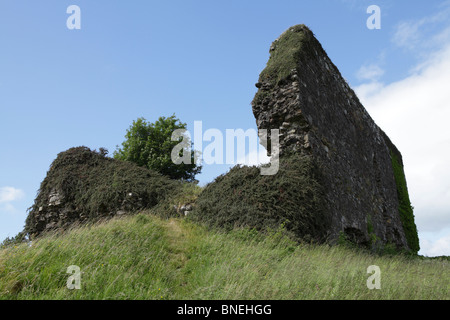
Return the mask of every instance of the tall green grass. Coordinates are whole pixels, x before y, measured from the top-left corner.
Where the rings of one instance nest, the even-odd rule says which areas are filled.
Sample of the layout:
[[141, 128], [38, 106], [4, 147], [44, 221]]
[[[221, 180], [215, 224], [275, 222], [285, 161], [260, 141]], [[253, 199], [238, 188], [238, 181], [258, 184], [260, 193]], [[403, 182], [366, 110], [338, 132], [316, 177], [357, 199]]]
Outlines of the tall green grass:
[[[113, 219], [99, 224], [74, 228], [63, 234], [50, 234], [34, 242], [31, 247], [26, 244], [0, 249], [0, 299], [235, 299], [449, 299], [450, 267], [448, 260], [424, 260], [402, 256], [380, 256], [340, 246], [301, 244], [292, 241], [279, 230], [264, 235], [248, 228], [226, 232], [208, 229], [196, 223], [180, 218], [163, 219], [147, 213], [142, 213], [134, 216]], [[75, 264], [81, 268], [81, 289], [69, 290], [66, 286], [69, 275], [66, 268]], [[366, 268], [371, 265], [378, 265], [381, 271], [381, 289], [369, 290], [366, 285], [369, 275]]]

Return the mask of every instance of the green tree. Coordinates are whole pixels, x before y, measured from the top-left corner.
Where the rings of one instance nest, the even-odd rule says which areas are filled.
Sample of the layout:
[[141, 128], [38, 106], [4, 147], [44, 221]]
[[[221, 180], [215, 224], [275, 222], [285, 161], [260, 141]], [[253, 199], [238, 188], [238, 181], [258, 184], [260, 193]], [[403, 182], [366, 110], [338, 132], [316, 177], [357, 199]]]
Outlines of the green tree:
[[[195, 161], [199, 152], [192, 150], [192, 143], [186, 135], [182, 136], [174, 141], [172, 141], [172, 133], [178, 129], [186, 130], [186, 123], [183, 123], [173, 115], [169, 117], [161, 117], [153, 123], [147, 122], [145, 118], [138, 118], [129, 128], [125, 136], [126, 140], [122, 144], [122, 149], [118, 145], [114, 155], [115, 159], [134, 162], [138, 165], [154, 170], [173, 179], [195, 182], [195, 175], [200, 173], [202, 167]], [[179, 156], [188, 154], [187, 161], [177, 164], [172, 161], [172, 151], [182, 141], [187, 141], [180, 150]]]

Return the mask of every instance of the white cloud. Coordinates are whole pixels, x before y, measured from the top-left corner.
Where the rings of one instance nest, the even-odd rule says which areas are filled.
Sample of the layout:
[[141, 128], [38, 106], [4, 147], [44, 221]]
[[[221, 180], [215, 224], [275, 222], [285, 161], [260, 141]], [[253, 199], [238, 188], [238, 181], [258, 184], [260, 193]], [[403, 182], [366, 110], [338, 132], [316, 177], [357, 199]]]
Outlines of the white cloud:
[[425, 239], [421, 239], [420, 243], [421, 249], [420, 253], [421, 253], [426, 256], [432, 257], [435, 256], [450, 255], [450, 235], [446, 235], [446, 236], [441, 237], [436, 240]]
[[19, 211], [10, 203], [16, 201], [17, 201], [23, 198], [25, 193], [21, 190], [13, 187], [1, 187], [0, 190], [0, 213], [16, 213]]
[[18, 200], [20, 199], [24, 196], [24, 192], [22, 190], [14, 188], [15, 187], [1, 187], [0, 190], [0, 203], [6, 203]]
[[419, 67], [415, 68], [413, 74], [402, 80], [386, 85], [379, 83], [364, 84], [355, 89], [361, 101], [379, 126], [387, 133], [403, 154], [407, 180], [420, 237], [420, 232], [436, 232], [450, 227], [450, 92], [449, 88], [450, 80], [450, 42], [445, 48], [430, 56], [428, 60]]
[[372, 64], [370, 65], [364, 65], [357, 71], [356, 76], [360, 81], [368, 80], [373, 82], [379, 80], [382, 75], [384, 74], [384, 70], [377, 65], [376, 64]]
[[361, 98], [362, 97], [366, 98], [367, 97], [371, 97], [378, 93], [384, 86], [384, 84], [380, 82], [372, 82], [368, 83], [365, 83], [360, 85], [356, 88], [358, 96]]

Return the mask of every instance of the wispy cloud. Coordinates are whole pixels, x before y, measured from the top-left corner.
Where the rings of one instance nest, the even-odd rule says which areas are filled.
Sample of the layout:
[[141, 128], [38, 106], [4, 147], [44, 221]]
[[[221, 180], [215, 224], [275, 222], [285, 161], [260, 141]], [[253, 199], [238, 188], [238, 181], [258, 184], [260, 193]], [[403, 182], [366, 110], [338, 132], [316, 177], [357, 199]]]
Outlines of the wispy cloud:
[[[447, 1], [440, 6], [440, 10], [436, 13], [419, 19], [399, 22], [396, 27], [391, 40], [397, 46], [413, 51], [417, 51], [418, 54], [427, 49], [439, 47], [442, 43], [446, 43], [450, 38], [450, 2]], [[436, 30], [440, 30], [437, 33]]]
[[18, 211], [17, 210], [12, 203], [13, 202], [20, 200], [24, 197], [24, 193], [22, 190], [12, 187], [0, 187], [0, 212], [7, 213], [15, 213]]
[[391, 40], [398, 46], [410, 49], [414, 49], [419, 43], [420, 38], [418, 31], [423, 22], [420, 21], [416, 22], [402, 22], [397, 25], [396, 30]]
[[356, 76], [360, 81], [369, 81], [373, 82], [378, 81], [385, 72], [379, 65], [375, 64], [371, 64], [369, 65], [364, 65], [357, 71]]
[[0, 203], [5, 203], [15, 201], [20, 199], [24, 196], [24, 192], [22, 190], [12, 187], [1, 187], [0, 190]]

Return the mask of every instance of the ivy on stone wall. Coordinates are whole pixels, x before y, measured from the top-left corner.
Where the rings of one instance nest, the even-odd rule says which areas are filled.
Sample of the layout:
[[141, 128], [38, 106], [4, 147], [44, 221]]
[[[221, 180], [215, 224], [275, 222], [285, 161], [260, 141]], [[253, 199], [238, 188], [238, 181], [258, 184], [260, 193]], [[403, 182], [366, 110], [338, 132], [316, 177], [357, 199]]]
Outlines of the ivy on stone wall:
[[418, 252], [420, 248], [419, 244], [419, 240], [413, 212], [413, 208], [411, 204], [408, 192], [406, 180], [403, 167], [398, 157], [395, 153], [391, 151], [391, 157], [394, 174], [397, 187], [397, 191], [399, 200], [399, 211], [401, 220], [407, 241], [408, 245], [413, 252]]

